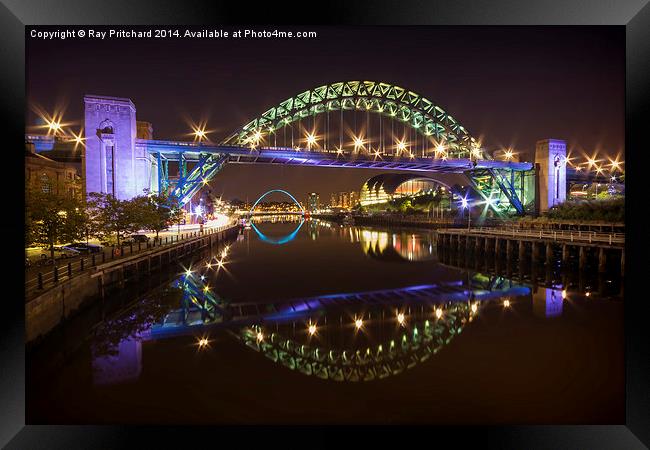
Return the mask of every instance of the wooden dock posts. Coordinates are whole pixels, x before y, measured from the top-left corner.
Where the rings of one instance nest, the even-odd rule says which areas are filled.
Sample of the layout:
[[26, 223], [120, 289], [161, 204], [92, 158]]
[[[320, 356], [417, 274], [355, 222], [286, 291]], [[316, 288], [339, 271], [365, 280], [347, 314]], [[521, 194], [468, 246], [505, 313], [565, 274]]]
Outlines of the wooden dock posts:
[[473, 249], [476, 256], [482, 252], [486, 255], [493, 254], [498, 259], [501, 255], [502, 244], [505, 239], [505, 256], [507, 261], [511, 261], [513, 250], [513, 245], [517, 245], [518, 259], [519, 263], [529, 261], [534, 265], [542, 261], [547, 267], [553, 266], [557, 249], [561, 253], [560, 261], [562, 266], [566, 267], [572, 262], [571, 253], [577, 253], [577, 264], [580, 271], [584, 271], [592, 260], [599, 273], [607, 272], [608, 265], [608, 258], [612, 258], [618, 252], [620, 256], [620, 274], [624, 277], [625, 259], [625, 242], [623, 234], [613, 233], [577, 232], [577, 233], [553, 231], [549, 232], [539, 231], [532, 232], [528, 231], [493, 229], [470, 229], [437, 229], [437, 245], [459, 251], [464, 246], [465, 253], [470, 253]]

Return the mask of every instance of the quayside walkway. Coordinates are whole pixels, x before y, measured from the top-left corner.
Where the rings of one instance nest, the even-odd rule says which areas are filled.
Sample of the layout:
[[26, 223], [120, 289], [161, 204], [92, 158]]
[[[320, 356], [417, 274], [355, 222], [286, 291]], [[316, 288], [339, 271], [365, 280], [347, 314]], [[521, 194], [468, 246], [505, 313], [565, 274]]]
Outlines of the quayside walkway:
[[515, 245], [518, 249], [519, 260], [523, 260], [527, 253], [527, 248], [530, 248], [531, 261], [535, 264], [540, 258], [540, 249], [544, 246], [544, 254], [547, 264], [553, 260], [555, 249], [561, 249], [562, 259], [563, 264], [568, 263], [571, 251], [577, 250], [580, 270], [585, 268], [587, 261], [588, 253], [593, 250], [598, 251], [598, 266], [599, 272], [604, 272], [606, 268], [607, 253], [619, 252], [621, 267], [621, 275], [624, 274], [625, 246], [625, 233], [570, 230], [504, 228], [493, 228], [477, 227], [475, 228], [449, 228], [437, 230], [437, 239], [438, 245], [448, 248], [458, 249], [462, 248], [469, 249], [473, 246], [477, 250], [500, 254], [504, 243], [506, 255], [509, 259]]

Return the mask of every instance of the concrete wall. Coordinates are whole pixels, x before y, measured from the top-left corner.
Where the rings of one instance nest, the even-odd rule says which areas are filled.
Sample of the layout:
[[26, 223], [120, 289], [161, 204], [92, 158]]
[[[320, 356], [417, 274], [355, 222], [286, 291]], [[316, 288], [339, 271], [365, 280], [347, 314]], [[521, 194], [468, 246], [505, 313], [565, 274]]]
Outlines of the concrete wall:
[[96, 297], [99, 293], [99, 281], [95, 278], [91, 278], [88, 272], [61, 283], [28, 302], [25, 307], [26, 331], [26, 342], [30, 342], [53, 329], [73, 312], [80, 308], [82, 304]]

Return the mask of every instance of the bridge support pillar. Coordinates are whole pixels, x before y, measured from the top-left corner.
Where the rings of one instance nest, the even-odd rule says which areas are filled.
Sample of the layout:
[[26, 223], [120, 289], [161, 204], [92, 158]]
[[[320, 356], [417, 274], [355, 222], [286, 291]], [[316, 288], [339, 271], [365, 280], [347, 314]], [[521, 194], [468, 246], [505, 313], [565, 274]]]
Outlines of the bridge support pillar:
[[533, 241], [531, 244], [531, 254], [533, 263], [537, 262], [539, 258], [539, 250], [540, 244], [536, 242]]
[[587, 256], [586, 247], [580, 245], [579, 250], [579, 270], [581, 271], [585, 269], [586, 265]]
[[546, 261], [546, 265], [549, 266], [552, 264], [553, 260], [553, 247], [552, 243], [548, 242], [546, 245], [545, 256]]
[[605, 248], [601, 247], [599, 250], [599, 258], [598, 269], [599, 273], [602, 273], [606, 271], [606, 255]]
[[507, 239], [506, 242], [506, 256], [509, 260], [512, 252], [512, 241], [509, 239]]
[[523, 240], [519, 240], [518, 243], [518, 253], [519, 261], [522, 262], [524, 258], [525, 254], [525, 243]]
[[480, 247], [481, 247], [480, 243], [480, 239], [477, 235], [475, 238], [475, 247], [477, 254], [480, 252]]
[[621, 254], [621, 262], [620, 260], [621, 268], [621, 276], [624, 276], [625, 262], [625, 251], [626, 250], [622, 249]]
[[486, 237], [485, 236], [484, 248], [485, 254], [488, 254], [492, 249], [489, 244], [490, 244], [490, 239]]
[[500, 240], [497, 236], [494, 241], [494, 252], [496, 256], [498, 256], [500, 251]]
[[568, 264], [569, 260], [569, 246], [565, 244], [562, 247], [562, 265], [565, 266]]

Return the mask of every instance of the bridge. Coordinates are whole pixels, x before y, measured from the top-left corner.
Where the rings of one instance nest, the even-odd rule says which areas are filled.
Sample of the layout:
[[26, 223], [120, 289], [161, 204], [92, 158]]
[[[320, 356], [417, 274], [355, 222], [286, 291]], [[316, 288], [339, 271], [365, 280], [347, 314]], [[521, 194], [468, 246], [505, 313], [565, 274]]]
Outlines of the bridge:
[[[92, 95], [85, 95], [85, 162], [84, 166], [85, 192], [109, 192], [121, 199], [131, 198], [146, 189], [169, 193], [185, 204], [227, 164], [276, 164], [336, 168], [381, 169], [388, 171], [415, 171], [430, 174], [459, 174], [478, 200], [499, 215], [525, 214], [560, 203], [566, 198], [566, 142], [556, 140], [538, 142], [535, 163], [495, 160], [457, 120], [433, 101], [420, 94], [391, 83], [353, 80], [328, 84], [309, 89], [281, 102], [239, 128], [219, 144], [207, 141], [202, 130], [195, 142], [154, 140], [151, 130], [136, 121], [136, 107], [130, 99]], [[45, 144], [33, 136], [37, 149]], [[458, 199], [468, 194], [457, 192]]]

